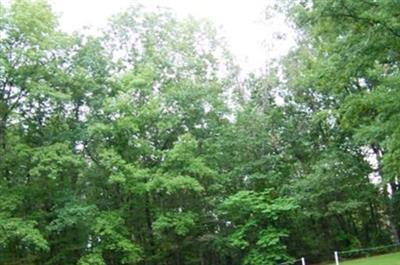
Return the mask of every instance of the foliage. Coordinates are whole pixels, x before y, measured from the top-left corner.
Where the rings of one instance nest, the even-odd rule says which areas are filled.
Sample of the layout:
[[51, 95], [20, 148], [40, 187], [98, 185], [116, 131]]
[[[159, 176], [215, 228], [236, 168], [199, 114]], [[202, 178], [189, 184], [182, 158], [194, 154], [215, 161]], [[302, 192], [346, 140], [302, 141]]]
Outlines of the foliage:
[[398, 75], [399, 25], [394, 1], [283, 1], [281, 6], [298, 31], [300, 39], [297, 47], [275, 67], [239, 79], [239, 70], [224, 41], [210, 22], [191, 18], [177, 18], [169, 9], [148, 10], [137, 4], [113, 17], [98, 37], [78, 33], [68, 34], [58, 29], [57, 18], [45, 0], [15, 0], [8, 4], [0, 3], [0, 264], [73, 264], [86, 265], [127, 264], [204, 265], [275, 264], [306, 255], [310, 261], [321, 262], [335, 250], [381, 245], [398, 240], [399, 232], [399, 110]]

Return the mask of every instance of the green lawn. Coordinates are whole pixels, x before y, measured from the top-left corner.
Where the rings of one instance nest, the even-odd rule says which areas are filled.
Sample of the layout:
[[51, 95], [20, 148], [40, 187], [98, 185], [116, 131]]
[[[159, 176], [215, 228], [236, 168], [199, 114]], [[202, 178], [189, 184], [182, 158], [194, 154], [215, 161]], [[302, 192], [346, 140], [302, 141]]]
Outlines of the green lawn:
[[358, 259], [350, 261], [342, 262], [341, 261], [340, 265], [400, 265], [400, 252], [396, 253], [389, 254], [371, 257]]

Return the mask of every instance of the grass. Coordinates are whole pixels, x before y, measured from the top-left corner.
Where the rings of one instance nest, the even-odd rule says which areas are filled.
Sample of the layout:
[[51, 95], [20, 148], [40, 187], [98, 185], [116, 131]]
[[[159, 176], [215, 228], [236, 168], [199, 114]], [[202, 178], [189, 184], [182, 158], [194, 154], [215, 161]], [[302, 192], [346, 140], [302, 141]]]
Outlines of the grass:
[[376, 256], [366, 258], [362, 258], [354, 260], [341, 262], [340, 265], [400, 265], [400, 252], [396, 253], [388, 254]]

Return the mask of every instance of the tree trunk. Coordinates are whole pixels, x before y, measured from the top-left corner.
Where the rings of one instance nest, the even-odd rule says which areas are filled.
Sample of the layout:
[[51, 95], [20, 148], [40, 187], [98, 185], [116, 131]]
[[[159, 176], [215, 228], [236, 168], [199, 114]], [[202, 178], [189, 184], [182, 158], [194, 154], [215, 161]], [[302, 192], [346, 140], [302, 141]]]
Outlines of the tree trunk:
[[392, 182], [388, 184], [391, 189], [391, 194], [389, 194], [388, 211], [389, 212], [390, 226], [394, 243], [399, 244], [400, 244], [400, 239], [398, 227], [398, 220], [397, 213], [396, 209], [398, 209], [398, 204], [397, 197], [398, 189], [396, 183]]
[[3, 115], [5, 116], [1, 116], [0, 121], [0, 147], [1, 149], [5, 149], [6, 145], [6, 130], [7, 116]]
[[[145, 215], [147, 231], [149, 246], [149, 250], [152, 257], [154, 257], [154, 238], [152, 226], [152, 218], [150, 210], [150, 197], [148, 193], [146, 193], [145, 196]], [[152, 262], [149, 263], [152, 264]]]
[[[395, 197], [397, 189], [393, 182], [391, 182], [387, 185], [389, 186], [393, 193], [389, 194], [386, 188], [383, 193], [387, 202], [386, 212], [388, 225], [389, 226], [392, 237], [393, 243], [398, 244], [400, 244], [400, 238], [395, 216], [396, 216], [395, 209], [393, 204], [395, 203]], [[383, 181], [384, 177], [383, 179], [381, 164], [381, 159], [383, 155], [383, 151], [378, 147], [376, 146], [372, 146], [372, 149], [376, 157], [377, 166], [376, 171]]]

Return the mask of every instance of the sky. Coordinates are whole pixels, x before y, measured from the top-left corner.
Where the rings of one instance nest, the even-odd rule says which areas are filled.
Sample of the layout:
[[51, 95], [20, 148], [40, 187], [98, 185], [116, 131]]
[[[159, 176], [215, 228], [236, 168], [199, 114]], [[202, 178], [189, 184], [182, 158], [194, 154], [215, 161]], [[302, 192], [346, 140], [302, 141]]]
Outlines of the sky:
[[[178, 16], [183, 17], [190, 15], [198, 18], [206, 18], [212, 21], [219, 29], [220, 34], [225, 37], [230, 49], [244, 72], [256, 71], [265, 66], [267, 62], [286, 54], [294, 44], [294, 35], [288, 26], [283, 16], [278, 14], [273, 15], [271, 19], [266, 19], [267, 7], [273, 5], [275, 0], [140, 0], [50, 0], [54, 10], [60, 17], [60, 25], [63, 30], [70, 32], [81, 29], [85, 26], [89, 26], [95, 29], [104, 26], [110, 16], [122, 10], [131, 4], [138, 2], [151, 8], [157, 6], [168, 7], [172, 9]], [[286, 38], [280, 39], [275, 36], [286, 34]]]

